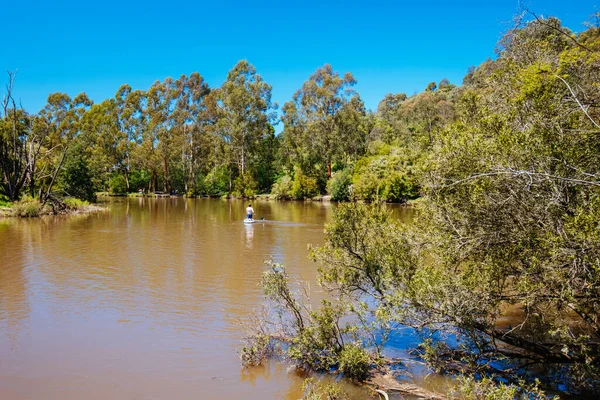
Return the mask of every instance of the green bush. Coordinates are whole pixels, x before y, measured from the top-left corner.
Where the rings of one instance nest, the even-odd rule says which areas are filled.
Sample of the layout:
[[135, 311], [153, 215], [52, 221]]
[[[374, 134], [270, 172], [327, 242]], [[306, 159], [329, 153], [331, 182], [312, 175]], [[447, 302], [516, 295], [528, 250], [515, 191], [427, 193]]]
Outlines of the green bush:
[[304, 400], [348, 400], [348, 395], [341, 389], [340, 385], [334, 382], [328, 383], [316, 382], [314, 378], [308, 378], [303, 382], [302, 389], [304, 393]]
[[10, 207], [12, 206], [12, 202], [10, 202], [8, 197], [7, 196], [0, 193], [0, 207]]
[[348, 378], [362, 381], [368, 378], [372, 362], [367, 351], [359, 346], [354, 344], [346, 344], [343, 348], [339, 356], [339, 370]]
[[366, 170], [361, 173], [355, 173], [354, 179], [353, 190], [353, 196], [358, 199], [369, 201], [373, 201], [379, 199], [382, 188], [382, 184], [381, 180], [372, 170]]
[[40, 202], [36, 199], [26, 196], [19, 201], [13, 203], [12, 208], [12, 212], [14, 216], [23, 217], [37, 217], [41, 214], [42, 206]]
[[95, 201], [95, 191], [92, 179], [92, 174], [90, 170], [83, 146], [79, 144], [75, 144], [68, 152], [61, 172], [58, 178], [58, 187], [68, 196], [87, 201]]
[[287, 173], [279, 178], [276, 183], [272, 187], [271, 194], [277, 199], [286, 200], [291, 198], [291, 193], [293, 180]]
[[229, 174], [227, 168], [218, 168], [208, 173], [202, 180], [200, 185], [198, 185], [198, 194], [201, 194], [213, 197], [219, 197], [229, 192]]
[[84, 207], [89, 205], [89, 202], [81, 200], [77, 198], [72, 197], [68, 197], [64, 199], [63, 200], [63, 201], [69, 210], [76, 210], [83, 209]]
[[328, 193], [332, 196], [332, 200], [337, 201], [346, 201], [350, 199], [350, 186], [352, 183], [352, 175], [350, 170], [346, 168], [335, 173], [329, 181], [327, 185], [327, 189]]
[[246, 172], [246, 173], [237, 177], [234, 182], [233, 196], [239, 198], [250, 198], [254, 197], [257, 193], [257, 183], [256, 181], [250, 172]]
[[382, 200], [390, 202], [404, 202], [409, 199], [417, 197], [418, 193], [418, 188], [415, 182], [408, 176], [400, 172], [396, 171], [386, 178], [384, 182], [384, 186], [381, 195]]
[[508, 399], [527, 400], [559, 400], [558, 396], [548, 395], [541, 390], [537, 381], [532, 384], [529, 384], [523, 381], [518, 382], [518, 384], [498, 382], [491, 378], [487, 377], [478, 380], [471, 376], [459, 376], [457, 380], [458, 384], [453, 387], [448, 394], [453, 398], [462, 399], [487, 400], [504, 400]]
[[143, 170], [135, 170], [130, 173], [129, 177], [130, 189], [132, 192], [136, 192], [140, 189], [144, 189], [148, 188], [150, 180], [150, 175], [147, 171]]
[[115, 173], [110, 177], [109, 182], [109, 184], [110, 192], [114, 194], [123, 194], [127, 193], [127, 187], [125, 179], [121, 174]]
[[309, 177], [302, 172], [300, 168], [294, 168], [294, 178], [290, 192], [291, 197], [297, 200], [301, 200], [307, 198], [311, 198], [319, 194], [319, 190], [316, 178]]
[[273, 348], [272, 340], [267, 334], [256, 334], [247, 340], [246, 346], [241, 349], [239, 354], [241, 362], [243, 366], [256, 366], [262, 364], [263, 361], [271, 355]]

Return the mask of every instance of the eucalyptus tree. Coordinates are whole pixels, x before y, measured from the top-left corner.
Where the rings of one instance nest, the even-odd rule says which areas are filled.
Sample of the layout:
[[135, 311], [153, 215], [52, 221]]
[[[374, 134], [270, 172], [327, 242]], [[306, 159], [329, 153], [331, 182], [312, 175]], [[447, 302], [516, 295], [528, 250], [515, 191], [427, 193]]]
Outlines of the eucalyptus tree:
[[226, 154], [230, 175], [230, 189], [231, 191], [234, 170], [232, 168], [235, 164], [242, 176], [248, 173], [248, 167], [252, 167], [256, 160], [258, 146], [262, 140], [270, 134], [272, 124], [276, 118], [275, 111], [277, 105], [271, 102], [271, 96], [272, 86], [265, 82], [253, 66], [245, 60], [240, 60], [229, 73], [226, 80], [221, 87], [214, 91], [214, 103], [218, 117], [216, 125], [216, 130], [226, 143]]
[[38, 113], [33, 128], [44, 140], [36, 165], [36, 170], [31, 172], [32, 179], [31, 186], [39, 185], [39, 200], [44, 204], [49, 198], [70, 146], [74, 140], [81, 132], [83, 115], [89, 110], [93, 103], [84, 92], [72, 99], [65, 93], [54, 93], [49, 95], [46, 106]]
[[204, 159], [209, 148], [206, 139], [208, 132], [207, 126], [210, 122], [205, 102], [205, 98], [210, 92], [209, 86], [198, 72], [194, 72], [188, 77], [184, 74], [173, 84], [175, 107], [170, 115], [171, 127], [180, 138], [181, 154], [181, 166], [184, 183], [184, 189], [186, 193], [191, 187], [196, 188], [200, 165], [200, 161]]
[[342, 77], [327, 64], [322, 67], [318, 68], [294, 95], [292, 102], [287, 102], [285, 108], [284, 121], [288, 123], [285, 127], [285, 135], [290, 136], [288, 143], [294, 143], [297, 153], [307, 153], [327, 164], [327, 177], [331, 177], [331, 163], [349, 154], [360, 154], [366, 141], [367, 127], [358, 121], [367, 115], [363, 103], [358, 94], [353, 88], [356, 82], [352, 74], [347, 73]]

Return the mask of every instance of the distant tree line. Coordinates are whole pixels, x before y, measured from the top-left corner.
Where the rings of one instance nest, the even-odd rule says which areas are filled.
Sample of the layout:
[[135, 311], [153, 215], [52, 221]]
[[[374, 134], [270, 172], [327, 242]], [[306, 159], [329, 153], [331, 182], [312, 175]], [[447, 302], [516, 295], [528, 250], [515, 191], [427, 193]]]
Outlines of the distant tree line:
[[[98, 191], [118, 193], [149, 191], [175, 192], [192, 196], [220, 196], [251, 197], [260, 193], [271, 193], [281, 199], [300, 199], [328, 193], [336, 200], [358, 199], [392, 201], [403, 201], [418, 195], [419, 185], [415, 180], [412, 167], [419, 154], [432, 144], [432, 136], [455, 118], [453, 101], [457, 98], [459, 89], [445, 80], [438, 84], [431, 83], [425, 92], [411, 97], [401, 94], [385, 96], [375, 113], [367, 110], [355, 89], [356, 79], [349, 73], [341, 75], [328, 65], [318, 68], [283, 107], [281, 117], [277, 115], [278, 105], [271, 101], [271, 87], [246, 60], [242, 60], [228, 73], [226, 81], [218, 88], [210, 88], [199, 73], [157, 81], [148, 90], [134, 90], [127, 84], [121, 85], [114, 97], [95, 104], [83, 93], [73, 98], [61, 92], [49, 95], [46, 106], [37, 113], [29, 113], [14, 99], [15, 73], [10, 72], [0, 118], [0, 138], [1, 194], [13, 202], [25, 194], [43, 201], [53, 195], [91, 200]], [[283, 123], [283, 132], [276, 135], [274, 126]]]

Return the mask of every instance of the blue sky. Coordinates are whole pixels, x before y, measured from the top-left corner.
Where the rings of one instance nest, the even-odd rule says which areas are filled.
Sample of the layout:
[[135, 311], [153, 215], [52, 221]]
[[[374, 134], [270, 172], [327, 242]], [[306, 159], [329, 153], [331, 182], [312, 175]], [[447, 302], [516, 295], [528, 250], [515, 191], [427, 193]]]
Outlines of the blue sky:
[[[460, 84], [467, 68], [494, 56], [495, 43], [511, 25], [511, 19], [519, 9], [517, 1], [369, 1], [210, 1], [108, 1], [92, 2], [55, 1], [35, 2], [23, 0], [6, 2], [1, 8], [3, 19], [0, 70], [19, 70], [14, 92], [28, 111], [36, 112], [43, 106], [50, 92], [65, 92], [72, 96], [85, 91], [96, 103], [113, 96], [121, 84], [128, 83], [135, 89], [147, 89], [154, 81], [198, 71], [212, 87], [219, 86], [238, 60], [247, 59], [273, 88], [273, 100], [283, 105], [318, 66], [328, 63], [339, 72], [352, 72], [358, 81], [357, 88], [368, 108], [374, 109], [386, 93], [404, 92], [410, 95], [424, 89], [429, 82], [447, 78], [453, 83]], [[557, 16], [572, 30], [581, 31], [600, 0], [544, 1], [529, 0], [527, 7], [539, 14]]]

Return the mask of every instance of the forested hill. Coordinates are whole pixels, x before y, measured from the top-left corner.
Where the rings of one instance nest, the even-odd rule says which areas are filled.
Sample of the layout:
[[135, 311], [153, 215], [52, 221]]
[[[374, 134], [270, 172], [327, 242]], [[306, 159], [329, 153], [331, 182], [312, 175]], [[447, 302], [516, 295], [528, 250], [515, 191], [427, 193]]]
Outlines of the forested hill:
[[[25, 194], [43, 197], [51, 193], [91, 200], [96, 191], [119, 193], [146, 191], [176, 192], [193, 196], [224, 196], [250, 197], [262, 193], [273, 193], [276, 197], [300, 199], [328, 193], [336, 200], [358, 199], [402, 202], [420, 195], [425, 171], [434, 167], [428, 157], [432, 150], [447, 145], [448, 136], [459, 137], [474, 129], [486, 129], [492, 134], [496, 119], [520, 116], [520, 120], [536, 117], [549, 122], [567, 118], [574, 126], [569, 130], [583, 132], [593, 129], [597, 111], [595, 100], [597, 28], [593, 27], [576, 36], [556, 19], [551, 18], [517, 26], [501, 41], [497, 58], [470, 69], [461, 86], [454, 85], [446, 80], [431, 83], [419, 94], [408, 96], [403, 93], [386, 95], [375, 112], [366, 110], [351, 73], [339, 73], [327, 64], [317, 69], [288, 101], [280, 107], [271, 101], [271, 87], [247, 61], [243, 60], [233, 67], [220, 87], [210, 88], [199, 73], [156, 81], [148, 90], [134, 90], [127, 84], [121, 85], [114, 97], [95, 104], [83, 93], [72, 98], [63, 93], [50, 93], [46, 107], [37, 113], [21, 109], [14, 100], [19, 80], [11, 73], [2, 110], [0, 149], [2, 195], [13, 201]], [[283, 125], [282, 134], [276, 134], [273, 126], [278, 123]], [[572, 107], [565, 111], [565, 102]]]

